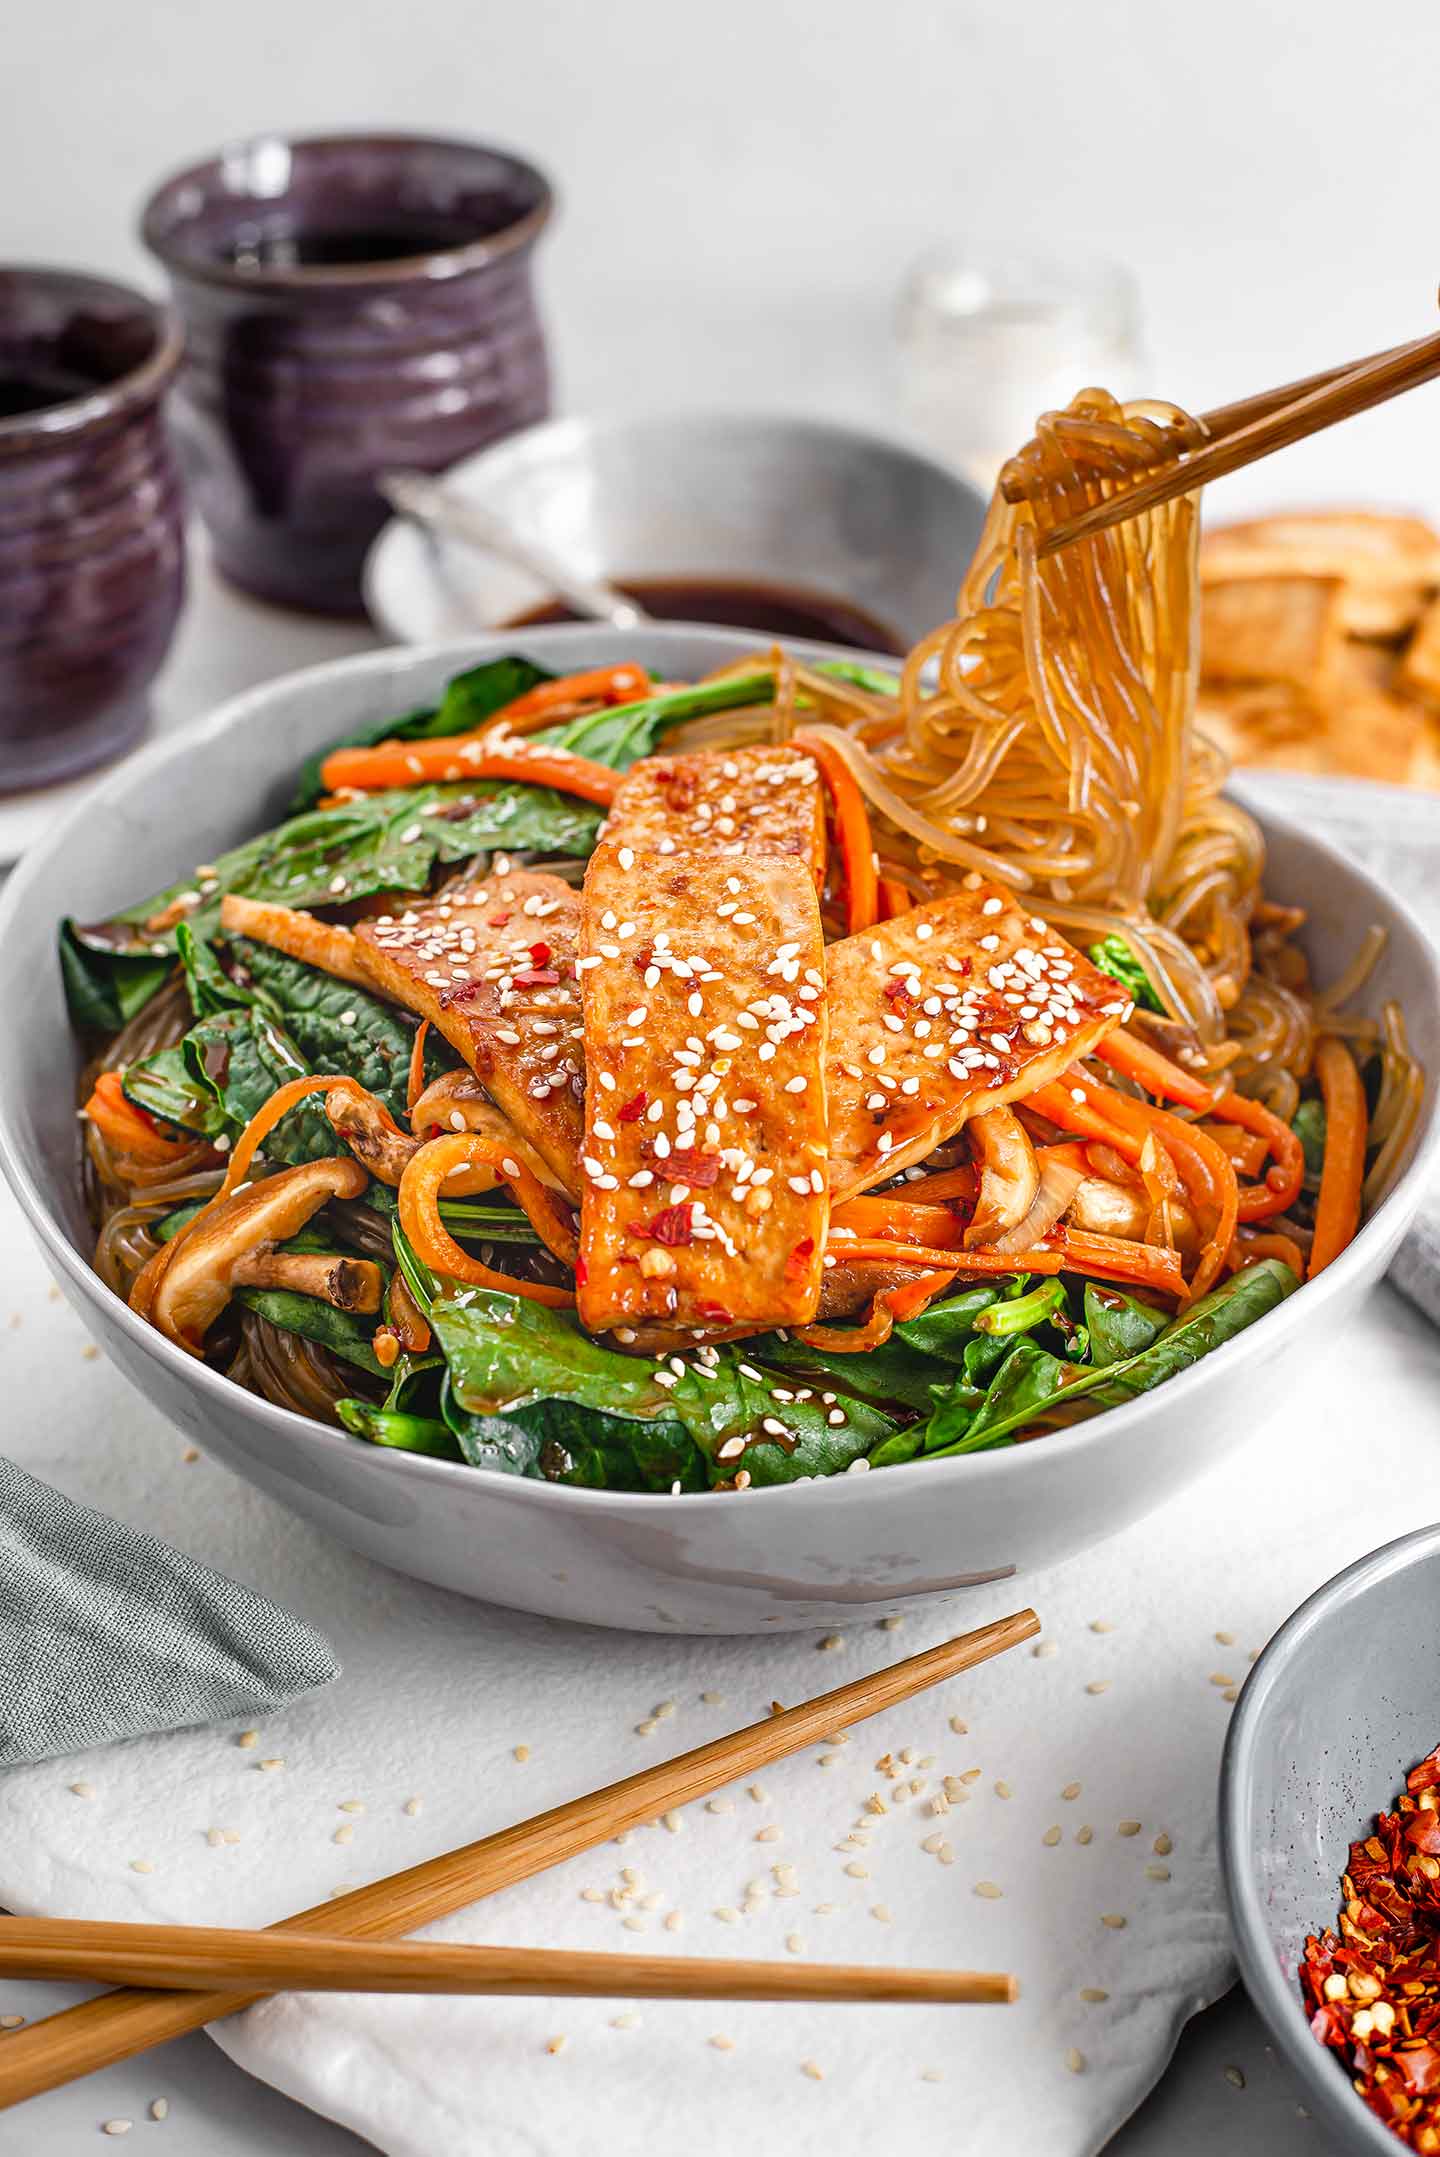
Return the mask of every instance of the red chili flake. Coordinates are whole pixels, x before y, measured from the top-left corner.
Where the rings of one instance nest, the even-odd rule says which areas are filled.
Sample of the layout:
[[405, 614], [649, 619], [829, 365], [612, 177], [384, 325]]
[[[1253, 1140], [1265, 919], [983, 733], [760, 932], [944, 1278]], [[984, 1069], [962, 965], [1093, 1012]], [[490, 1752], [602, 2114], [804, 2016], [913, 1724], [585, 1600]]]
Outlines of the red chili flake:
[[678, 1158], [675, 1164], [678, 1178], [693, 1188], [710, 1188], [716, 1183], [722, 1168], [720, 1156], [710, 1154], [686, 1154]]
[[648, 1095], [642, 1088], [617, 1110], [617, 1120], [621, 1123], [627, 1124], [637, 1122], [644, 1113], [648, 1105]]
[[546, 968], [532, 968], [515, 972], [511, 977], [513, 985], [517, 987], [531, 987], [557, 985], [561, 978], [557, 970]]
[[914, 999], [907, 985], [906, 978], [895, 977], [888, 981], [882, 992], [882, 997], [893, 1004], [912, 1003]]
[[692, 1212], [688, 1204], [678, 1204], [659, 1211], [640, 1232], [663, 1245], [677, 1247], [690, 1244], [693, 1239]]
[[959, 976], [963, 978], [971, 976], [973, 969], [973, 961], [967, 956], [961, 958], [958, 963]]
[[632, 963], [636, 971], [643, 974], [651, 965], [653, 957], [653, 947], [646, 946], [636, 952], [633, 957]]
[[508, 924], [513, 917], [513, 910], [508, 909], [489, 917], [489, 927], [500, 928]]
[[726, 1307], [717, 1303], [701, 1303], [696, 1305], [696, 1314], [705, 1323], [712, 1326], [725, 1327], [734, 1323], [733, 1313]]
[[1342, 2058], [1363, 2101], [1407, 2146], [1421, 2152], [1440, 2153], [1440, 1826], [1435, 1797], [1440, 1788], [1439, 1748], [1411, 1770], [1393, 1811], [1377, 1815], [1373, 1832], [1351, 1844], [1336, 1928], [1308, 1937], [1298, 1974], [1314, 2037]]
[[542, 941], [534, 944], [529, 948], [529, 955], [534, 966], [543, 968], [549, 964], [552, 956], [552, 947], [547, 943]]
[[583, 1255], [577, 1255], [574, 1267], [574, 1276], [577, 1287], [584, 1287], [588, 1281], [588, 1267]]
[[815, 1241], [813, 1237], [806, 1237], [795, 1244], [786, 1261], [784, 1270], [786, 1279], [793, 1281], [798, 1278], [807, 1270], [808, 1264], [815, 1250]]

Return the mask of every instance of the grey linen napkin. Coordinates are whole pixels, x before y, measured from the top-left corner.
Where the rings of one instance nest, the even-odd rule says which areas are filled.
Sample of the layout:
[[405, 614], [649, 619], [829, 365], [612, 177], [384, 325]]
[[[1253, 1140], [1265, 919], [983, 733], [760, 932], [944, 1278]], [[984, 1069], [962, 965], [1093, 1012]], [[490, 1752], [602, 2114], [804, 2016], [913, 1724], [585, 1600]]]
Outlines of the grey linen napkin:
[[249, 1590], [159, 1542], [80, 1505], [0, 1457], [0, 1767], [48, 1758], [147, 1733], [210, 1723], [269, 1710], [332, 1681], [340, 1668], [328, 1643], [307, 1625]]

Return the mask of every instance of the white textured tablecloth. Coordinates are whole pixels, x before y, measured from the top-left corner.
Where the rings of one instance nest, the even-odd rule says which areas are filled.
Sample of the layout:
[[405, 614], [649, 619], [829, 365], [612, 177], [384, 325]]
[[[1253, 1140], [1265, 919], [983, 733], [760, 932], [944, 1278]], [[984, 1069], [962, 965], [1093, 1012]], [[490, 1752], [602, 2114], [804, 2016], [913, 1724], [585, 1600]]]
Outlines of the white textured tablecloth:
[[[185, 1461], [181, 1443], [98, 1357], [46, 1279], [8, 1200], [0, 1200], [0, 1376], [4, 1449], [35, 1472], [257, 1585], [327, 1631], [347, 1665], [334, 1691], [270, 1721], [248, 1747], [234, 1730], [181, 1734], [12, 1773], [0, 1781], [0, 1902], [21, 1912], [260, 1923], [448, 1847], [891, 1658], [1031, 1599], [1046, 1620], [1044, 1651], [1005, 1658], [745, 1787], [484, 1904], [440, 1928], [476, 1940], [1012, 1967], [1025, 1991], [1013, 2009], [947, 2010], [288, 1998], [216, 2028], [217, 2040], [248, 2069], [401, 2157], [546, 2157], [859, 2151], [922, 2134], [951, 2149], [1074, 2157], [1099, 2148], [1159, 2075], [1183, 2019], [1221, 1991], [1231, 1976], [1213, 1847], [1214, 1779], [1231, 1693], [1251, 1654], [1303, 1593], [1365, 1549], [1440, 1513], [1440, 1336], [1387, 1289], [1353, 1317], [1318, 1362], [1297, 1360], [1286, 1412], [1236, 1459], [1158, 1516], [1056, 1573], [987, 1588], [929, 1620], [853, 1630], [831, 1648], [811, 1637], [684, 1644], [568, 1628], [474, 1606], [354, 1560], [204, 1460]], [[971, 1778], [943, 1817], [931, 1810], [946, 1775]], [[912, 1755], [899, 1782], [875, 1763], [904, 1749]]]

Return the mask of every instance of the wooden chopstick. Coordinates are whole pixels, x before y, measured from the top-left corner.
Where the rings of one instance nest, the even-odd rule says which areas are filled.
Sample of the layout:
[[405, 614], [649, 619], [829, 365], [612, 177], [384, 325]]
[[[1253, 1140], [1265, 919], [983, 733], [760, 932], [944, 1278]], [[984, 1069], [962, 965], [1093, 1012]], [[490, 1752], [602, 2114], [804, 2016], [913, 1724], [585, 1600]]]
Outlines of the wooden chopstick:
[[1345, 366], [1221, 407], [1205, 417], [1212, 437], [1162, 470], [1142, 478], [1049, 530], [1040, 538], [1036, 551], [1038, 559], [1201, 487], [1272, 453], [1418, 386], [1440, 374], [1440, 336], [1440, 331]]
[[[1025, 1609], [576, 1800], [289, 1918], [274, 1930], [373, 1940], [394, 1939], [552, 1866], [818, 1741], [833, 1730], [883, 1711], [1036, 1635], [1040, 1625], [1034, 1610]], [[169, 1993], [129, 1988], [98, 1997], [9, 2033], [0, 2044], [0, 2108], [7, 2107], [241, 2010], [265, 1992]]]
[[984, 2003], [1007, 2002], [1018, 1996], [1014, 1978], [1003, 1973], [826, 1965], [416, 1942], [384, 1942], [213, 1928], [55, 1920], [0, 1920], [0, 1976], [118, 1984], [204, 1992], [309, 1991], [756, 2000]]

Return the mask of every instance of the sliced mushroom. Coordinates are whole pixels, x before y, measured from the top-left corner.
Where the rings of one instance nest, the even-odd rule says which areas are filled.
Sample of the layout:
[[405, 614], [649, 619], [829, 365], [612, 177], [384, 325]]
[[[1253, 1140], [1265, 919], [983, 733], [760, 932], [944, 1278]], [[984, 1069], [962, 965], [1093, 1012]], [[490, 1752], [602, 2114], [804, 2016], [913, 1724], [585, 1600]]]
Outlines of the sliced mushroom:
[[267, 1244], [252, 1249], [233, 1269], [231, 1279], [234, 1286], [287, 1289], [317, 1298], [342, 1311], [368, 1315], [379, 1310], [385, 1282], [381, 1270], [374, 1262], [337, 1254], [285, 1252]]
[[375, 1179], [397, 1188], [410, 1159], [418, 1152], [420, 1141], [398, 1130], [383, 1107], [373, 1096], [338, 1086], [324, 1096], [324, 1112], [334, 1131]]
[[237, 1189], [225, 1202], [200, 1218], [177, 1243], [172, 1260], [159, 1282], [151, 1314], [152, 1322], [174, 1342], [199, 1356], [205, 1335], [231, 1299], [237, 1269], [248, 1258], [293, 1236], [329, 1198], [357, 1198], [366, 1187], [367, 1173], [358, 1161], [342, 1157], [301, 1164]]
[[974, 1156], [980, 1166], [980, 1183], [975, 1211], [965, 1237], [966, 1248], [989, 1244], [1027, 1219], [1039, 1188], [1039, 1170], [1028, 1134], [1010, 1108], [994, 1107], [970, 1119], [965, 1127]]
[[[1145, 1190], [1098, 1177], [1090, 1177], [1080, 1184], [1067, 1219], [1077, 1229], [1131, 1240], [1148, 1241], [1153, 1211]], [[1184, 1202], [1173, 1198], [1166, 1201], [1170, 1238], [1177, 1249], [1188, 1252], [1198, 1248], [1199, 1232], [1194, 1215]]]
[[501, 1142], [517, 1160], [523, 1161], [546, 1187], [568, 1197], [563, 1185], [535, 1149], [522, 1139], [505, 1115], [492, 1104], [476, 1076], [467, 1069], [444, 1073], [418, 1098], [410, 1115], [414, 1131], [426, 1134], [468, 1131]]

